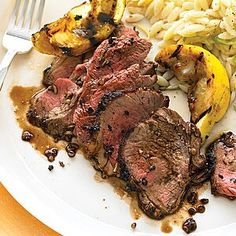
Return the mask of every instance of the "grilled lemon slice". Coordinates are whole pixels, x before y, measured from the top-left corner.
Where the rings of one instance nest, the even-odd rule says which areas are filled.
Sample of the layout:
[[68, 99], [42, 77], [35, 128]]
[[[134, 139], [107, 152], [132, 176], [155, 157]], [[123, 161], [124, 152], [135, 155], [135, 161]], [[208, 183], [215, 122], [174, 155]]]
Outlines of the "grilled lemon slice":
[[191, 114], [191, 121], [197, 125], [201, 132], [203, 143], [209, 135], [215, 123], [222, 119], [228, 108], [230, 100], [230, 90], [229, 79], [226, 70], [219, 60], [212, 54], [208, 51], [198, 46], [190, 45], [171, 45], [161, 50], [157, 55], [155, 60], [163, 66], [170, 68], [175, 74], [176, 78], [189, 84], [190, 86], [188, 93], [188, 101]]
[[109, 36], [114, 30], [116, 25], [120, 22], [124, 12], [125, 6], [125, 0], [93, 0], [89, 3], [84, 3], [72, 9], [62, 18], [52, 23], [46, 25], [38, 32], [32, 36], [32, 41], [36, 49], [42, 53], [60, 56], [64, 55], [77, 56], [82, 54], [90, 49]]

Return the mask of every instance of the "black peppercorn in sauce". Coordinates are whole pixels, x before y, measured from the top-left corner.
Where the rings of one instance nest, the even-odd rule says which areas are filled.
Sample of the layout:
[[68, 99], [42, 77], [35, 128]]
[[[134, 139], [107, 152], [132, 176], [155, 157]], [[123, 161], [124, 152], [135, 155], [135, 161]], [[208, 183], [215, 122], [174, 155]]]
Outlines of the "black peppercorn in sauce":
[[188, 214], [189, 212], [190, 216], [195, 215], [197, 212], [198, 211], [194, 208], [192, 207], [188, 209]]
[[22, 136], [22, 140], [27, 142], [31, 141], [34, 137], [34, 135], [29, 131], [25, 130], [24, 132], [23, 130]]
[[199, 205], [197, 208], [197, 212], [200, 213], [204, 213], [205, 211], [205, 206], [203, 205]]
[[44, 154], [48, 159], [49, 162], [53, 162], [54, 161], [56, 156], [57, 156], [58, 152], [58, 149], [53, 147], [54, 148], [49, 148], [45, 150]]
[[[11, 90], [9, 95], [13, 103], [15, 115], [16, 115], [16, 119], [21, 129], [23, 129], [22, 137], [21, 138], [25, 141], [26, 141], [30, 142], [33, 147], [38, 151], [43, 154], [44, 154], [45, 149], [50, 148], [48, 147], [58, 146], [51, 137], [46, 134], [39, 128], [32, 125], [27, 121], [26, 114], [29, 108], [30, 104], [30, 100], [33, 95], [42, 88], [40, 87], [30, 87], [14, 86]], [[33, 137], [30, 137], [29, 133], [33, 135]]]
[[66, 147], [66, 151], [69, 157], [71, 158], [75, 157], [76, 154], [79, 148], [79, 145], [75, 143], [69, 143]]
[[187, 198], [187, 202], [193, 205], [195, 205], [197, 203], [198, 199], [198, 194], [195, 192], [190, 192], [189, 194], [188, 192]]
[[200, 203], [204, 205], [208, 204], [209, 203], [209, 199], [203, 198], [204, 199], [200, 199]]
[[193, 218], [189, 218], [183, 223], [182, 228], [187, 234], [194, 232], [197, 228], [197, 226], [196, 222]]

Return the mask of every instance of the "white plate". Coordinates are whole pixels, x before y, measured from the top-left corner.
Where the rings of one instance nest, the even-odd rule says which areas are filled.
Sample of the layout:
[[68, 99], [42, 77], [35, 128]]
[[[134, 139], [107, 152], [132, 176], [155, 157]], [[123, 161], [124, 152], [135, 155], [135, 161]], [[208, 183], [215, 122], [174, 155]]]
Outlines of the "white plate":
[[[66, 156], [64, 152], [60, 153], [56, 160], [63, 160], [66, 164], [66, 168], [60, 168], [58, 163], [52, 173], [47, 169], [49, 163], [27, 143], [22, 142], [20, 137], [22, 132], [19, 128], [16, 122], [11, 102], [8, 96], [9, 89], [15, 84], [30, 85], [35, 85], [39, 84], [42, 76], [42, 71], [52, 58], [38, 53], [33, 50], [30, 54], [17, 56], [14, 61], [9, 71], [4, 89], [0, 96], [0, 170], [1, 180], [10, 192], [23, 206], [40, 220], [54, 229], [64, 235], [77, 235], [81, 234], [86, 235], [98, 234], [109, 235], [134, 235], [130, 228], [130, 224], [135, 221], [131, 216], [128, 205], [115, 193], [110, 185], [105, 183], [97, 183], [94, 179], [95, 172], [88, 161], [81, 156], [71, 159]], [[236, 208], [236, 202], [221, 198], [216, 198], [210, 195], [208, 190], [202, 195], [209, 198], [210, 202], [205, 213], [194, 217], [197, 221], [198, 227], [196, 234], [201, 235], [213, 235], [232, 234], [236, 232], [236, 220], [235, 216]], [[64, 14], [67, 10], [79, 3], [75, 0], [62, 0], [58, 1], [54, 0], [46, 1], [46, 6], [44, 14], [44, 22], [49, 22]], [[138, 226], [135, 232], [139, 235], [161, 234], [159, 227], [160, 224], [143, 216], [137, 222]], [[180, 91], [170, 93], [172, 99], [171, 106], [187, 119], [188, 113], [186, 99]], [[219, 123], [214, 132], [230, 130], [236, 131], [235, 118], [236, 120], [236, 114], [231, 108], [224, 120]], [[1, 8], [0, 15], [2, 22], [0, 29], [1, 36], [14, 4], [10, 1], [1, 1]], [[181, 229], [176, 227], [171, 235], [184, 235]], [[1, 57], [4, 51], [1, 47], [0, 55]]]

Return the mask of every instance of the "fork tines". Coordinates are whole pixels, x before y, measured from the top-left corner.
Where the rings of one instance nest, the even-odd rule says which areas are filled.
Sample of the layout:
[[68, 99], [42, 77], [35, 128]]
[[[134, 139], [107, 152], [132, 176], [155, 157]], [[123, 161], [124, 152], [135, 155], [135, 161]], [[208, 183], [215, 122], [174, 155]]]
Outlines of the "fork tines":
[[27, 32], [31, 33], [32, 32], [39, 29], [42, 19], [44, 6], [45, 4], [45, 0], [16, 0], [15, 5], [8, 27], [7, 34], [20, 37], [24, 36], [23, 38], [25, 38], [25, 34]]

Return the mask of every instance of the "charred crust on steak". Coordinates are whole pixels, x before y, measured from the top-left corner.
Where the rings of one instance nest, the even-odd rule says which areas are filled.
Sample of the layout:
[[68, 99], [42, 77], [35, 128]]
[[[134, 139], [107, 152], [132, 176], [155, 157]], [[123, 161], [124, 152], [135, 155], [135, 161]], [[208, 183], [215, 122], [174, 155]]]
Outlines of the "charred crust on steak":
[[104, 111], [109, 103], [110, 102], [114, 99], [120, 97], [124, 94], [122, 91], [113, 91], [115, 92], [111, 92], [105, 93], [103, 97], [102, 97], [100, 102], [99, 102], [95, 113], [97, 114], [95, 115], [99, 115], [102, 111]]
[[138, 192], [138, 204], [140, 208], [144, 210], [145, 214], [146, 214], [151, 218], [157, 220], [162, 220], [165, 216], [166, 214], [158, 208], [156, 206], [147, 196], [144, 192]]
[[120, 178], [124, 180], [125, 181], [129, 181], [130, 177], [130, 175], [129, 171], [126, 166], [125, 162], [121, 159], [119, 159], [118, 162], [119, 162], [120, 172]]
[[26, 115], [27, 119], [29, 122], [30, 123], [35, 126], [40, 127], [40, 120], [34, 108], [32, 107], [31, 106]]
[[[172, 214], [177, 211], [182, 204], [190, 187], [194, 184], [198, 184], [206, 180], [210, 172], [205, 157], [199, 155], [201, 141], [201, 137], [198, 129], [193, 125], [183, 121], [181, 117], [176, 113], [166, 108], [160, 108], [147, 120], [138, 124], [135, 128], [123, 133], [123, 138], [120, 145], [118, 161], [120, 166], [120, 171], [129, 174], [125, 181], [134, 185], [136, 188], [135, 192], [137, 193], [139, 206], [148, 216], [154, 219], [159, 220], [167, 215]], [[166, 195], [175, 200], [172, 205], [166, 205], [161, 198], [154, 198], [157, 193], [153, 190], [154, 184], [153, 180], [148, 175], [152, 171], [157, 171], [158, 165], [149, 164], [151, 159], [152, 155], [156, 155], [153, 147], [153, 153], [151, 154], [142, 149], [142, 144], [140, 143], [146, 143], [150, 137], [154, 140], [158, 140], [156, 145], [164, 154], [164, 150], [172, 150], [172, 152], [176, 152], [175, 162], [172, 163], [165, 154], [158, 159], [162, 162], [167, 171], [171, 170], [171, 174], [162, 174], [156, 180], [165, 185], [169, 183], [176, 187], [180, 184], [184, 184], [184, 190], [176, 190], [180, 195], [176, 200], [173, 194], [172, 198], [166, 191]], [[179, 163], [179, 168], [188, 168], [188, 175], [181, 177], [181, 172], [173, 163]], [[179, 162], [178, 155], [182, 156], [182, 154], [189, 158], [188, 164], [183, 160]], [[171, 133], [175, 134], [180, 143], [175, 145], [175, 137], [172, 138]], [[143, 169], [136, 172], [139, 159], [141, 166], [144, 166]], [[200, 162], [197, 158], [195, 163], [190, 161], [197, 156], [200, 160]], [[137, 152], [137, 156], [136, 159], [129, 159]], [[142, 139], [146, 134], [149, 138], [145, 139]], [[179, 154], [179, 147], [181, 147], [181, 154]], [[166, 132], [166, 135], [161, 135], [161, 133]], [[138, 134], [141, 139], [137, 139]], [[193, 151], [192, 148], [199, 149]], [[178, 181], [174, 181], [174, 179], [179, 179]], [[139, 173], [142, 173], [139, 178]], [[185, 147], [187, 145], [191, 148]], [[138, 141], [143, 140], [142, 142]]]
[[[136, 185], [127, 181], [131, 180], [130, 179], [130, 174], [126, 164], [123, 158], [122, 157], [122, 150], [125, 143], [125, 139], [129, 137], [130, 133], [134, 130], [132, 129], [131, 129], [126, 132], [123, 132], [122, 134], [122, 138], [123, 136], [121, 143], [119, 147], [118, 155], [118, 159], [117, 159], [120, 169], [120, 178], [129, 183], [126, 184], [134, 186]], [[135, 187], [131, 188], [134, 189], [134, 188]], [[136, 186], [135, 189], [136, 191]]]
[[91, 135], [92, 135], [98, 131], [100, 130], [100, 124], [96, 122], [90, 125], [84, 125], [83, 124], [82, 129], [87, 130], [90, 134]]
[[114, 152], [114, 148], [113, 145], [109, 144], [103, 144], [104, 152], [104, 156], [107, 158], [109, 158], [112, 154]]
[[206, 154], [207, 158], [214, 161], [214, 167], [212, 172], [211, 181], [211, 191], [213, 195], [218, 196], [222, 196], [232, 200], [236, 199], [235, 188], [234, 184], [235, 184], [233, 180], [236, 172], [235, 165], [235, 159], [229, 158], [231, 157], [227, 155], [235, 155], [236, 149], [236, 136], [231, 132], [223, 133], [220, 137], [214, 141], [208, 146], [206, 150]]

